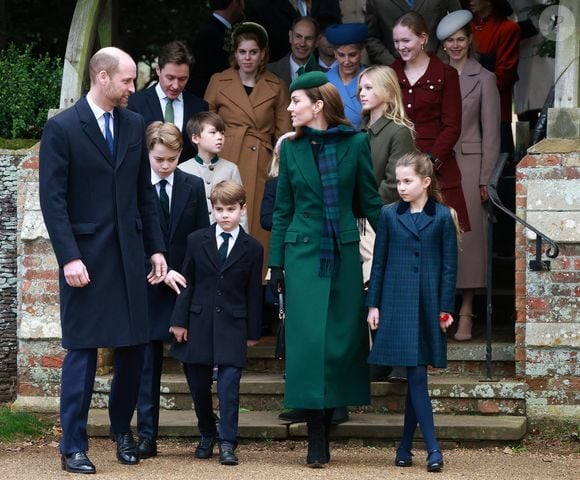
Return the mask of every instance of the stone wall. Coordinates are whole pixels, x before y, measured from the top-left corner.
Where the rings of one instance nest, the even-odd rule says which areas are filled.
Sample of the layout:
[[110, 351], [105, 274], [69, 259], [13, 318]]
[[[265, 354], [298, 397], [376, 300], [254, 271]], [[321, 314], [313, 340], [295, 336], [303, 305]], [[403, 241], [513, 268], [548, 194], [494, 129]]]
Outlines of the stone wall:
[[567, 140], [547, 139], [532, 147], [518, 165], [516, 195], [517, 215], [560, 244], [560, 255], [552, 261], [550, 271], [531, 271], [528, 266], [530, 260], [535, 259], [535, 234], [518, 225], [516, 235], [516, 374], [529, 385], [527, 396], [527, 417], [564, 416], [578, 417], [580, 413], [580, 179], [580, 140]]
[[1, 150], [0, 155], [0, 403], [14, 400], [16, 393], [17, 363], [17, 306], [16, 243], [17, 219], [16, 196], [18, 164], [21, 158], [18, 153]]

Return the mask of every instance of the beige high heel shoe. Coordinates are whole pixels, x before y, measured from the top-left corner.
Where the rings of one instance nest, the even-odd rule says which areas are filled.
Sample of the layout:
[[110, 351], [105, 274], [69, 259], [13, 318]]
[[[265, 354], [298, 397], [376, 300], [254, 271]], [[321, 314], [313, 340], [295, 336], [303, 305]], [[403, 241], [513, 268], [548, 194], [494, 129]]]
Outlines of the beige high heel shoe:
[[[457, 341], [461, 342], [463, 341], [467, 341], [471, 340], [472, 336], [471, 334], [472, 326], [473, 319], [477, 318], [477, 316], [473, 314], [461, 314], [460, 312], [459, 318], [458, 329], [456, 333], [454, 334], [453, 338]], [[464, 323], [468, 323], [469, 328], [464, 330], [470, 331], [468, 333], [460, 333], [460, 328], [465, 327]], [[467, 318], [466, 322], [462, 322], [462, 318]]]

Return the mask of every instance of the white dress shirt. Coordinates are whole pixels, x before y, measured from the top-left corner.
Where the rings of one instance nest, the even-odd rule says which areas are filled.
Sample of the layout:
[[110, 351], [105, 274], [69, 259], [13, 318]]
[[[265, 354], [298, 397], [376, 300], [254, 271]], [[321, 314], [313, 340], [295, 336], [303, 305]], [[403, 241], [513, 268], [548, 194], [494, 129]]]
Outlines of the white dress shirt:
[[[174, 123], [177, 128], [181, 131], [183, 130], [184, 116], [184, 106], [183, 95], [181, 92], [178, 97], [173, 101], [174, 119]], [[158, 83], [156, 84], [155, 89], [158, 96], [160, 103], [162, 112], [164, 113], [166, 105], [169, 100], [167, 96]]]
[[[233, 247], [238, 237], [240, 229], [239, 225], [232, 231], [228, 232], [231, 236], [228, 245], [228, 249], [226, 257], [230, 254]], [[220, 235], [224, 231], [220, 225], [216, 223], [216, 235], [217, 249], [219, 250], [224, 241], [223, 237]]]
[[[100, 129], [106, 140], [105, 127], [105, 120], [104, 115], [105, 111], [95, 103], [93, 101], [90, 97], [90, 94], [87, 94], [86, 97], [88, 103], [91, 110], [95, 116], [97, 120]], [[114, 110], [109, 112], [111, 115], [111, 120], [109, 126], [113, 139], [115, 138], [114, 125]]]
[[[167, 193], [169, 200], [169, 208], [171, 212], [172, 191], [174, 178], [174, 173], [172, 173], [167, 177], [165, 179], [167, 182], [165, 189]], [[159, 182], [163, 179], [157, 173], [151, 170], [151, 182], [154, 186], [156, 190], [157, 195], [159, 198], [160, 190], [160, 184]]]

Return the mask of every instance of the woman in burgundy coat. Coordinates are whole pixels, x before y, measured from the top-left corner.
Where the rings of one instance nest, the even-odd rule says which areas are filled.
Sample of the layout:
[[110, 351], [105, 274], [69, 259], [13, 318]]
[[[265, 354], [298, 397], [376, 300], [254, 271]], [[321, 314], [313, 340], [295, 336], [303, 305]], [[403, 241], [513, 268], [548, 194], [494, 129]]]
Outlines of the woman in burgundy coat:
[[444, 63], [435, 56], [425, 53], [425, 46], [428, 40], [428, 31], [424, 18], [419, 14], [412, 11], [403, 15], [397, 20], [393, 32], [395, 46], [400, 56], [391, 66], [397, 73], [402, 92], [406, 113], [415, 126], [416, 136], [416, 145], [419, 150], [430, 155], [437, 173], [445, 203], [456, 210], [462, 230], [469, 231], [470, 227], [467, 209], [461, 185], [461, 174], [452, 149], [460, 137], [462, 116], [461, 95], [457, 71], [452, 67]]

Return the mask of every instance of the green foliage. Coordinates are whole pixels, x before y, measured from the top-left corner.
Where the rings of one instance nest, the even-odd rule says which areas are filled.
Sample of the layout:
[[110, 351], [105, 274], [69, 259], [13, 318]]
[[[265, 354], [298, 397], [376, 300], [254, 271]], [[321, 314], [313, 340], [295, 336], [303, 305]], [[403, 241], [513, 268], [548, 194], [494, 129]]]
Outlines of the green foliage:
[[11, 150], [15, 150], [26, 149], [30, 148], [38, 142], [38, 139], [12, 139], [0, 138], [0, 149]]
[[51, 425], [48, 421], [40, 419], [32, 414], [21, 412], [14, 412], [9, 408], [5, 406], [0, 406], [0, 441], [8, 442], [20, 439], [29, 439], [36, 438], [45, 434], [49, 431]]
[[37, 56], [32, 54], [32, 44], [19, 48], [11, 44], [8, 48], [0, 52], [0, 77], [2, 81], [0, 85], [0, 137], [11, 138], [39, 138], [47, 118], [49, 108], [58, 108], [62, 73], [62, 60], [58, 58], [52, 58], [48, 55]]

